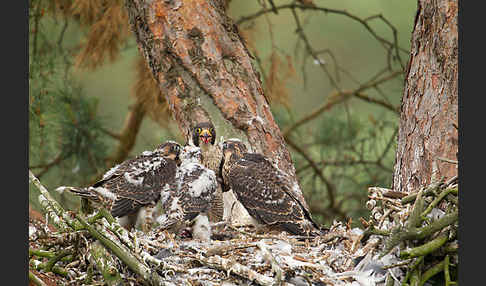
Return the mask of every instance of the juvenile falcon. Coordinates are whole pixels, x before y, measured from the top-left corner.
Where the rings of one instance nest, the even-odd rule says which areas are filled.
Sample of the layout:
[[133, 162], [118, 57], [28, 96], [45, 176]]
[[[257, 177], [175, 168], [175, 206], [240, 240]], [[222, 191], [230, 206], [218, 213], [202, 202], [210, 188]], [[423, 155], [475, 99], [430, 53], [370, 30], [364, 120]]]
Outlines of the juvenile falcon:
[[230, 186], [237, 198], [247, 210], [250, 215], [259, 223], [280, 229], [296, 235], [318, 235], [322, 234], [321, 230], [313, 220], [309, 212], [293, 193], [292, 188], [298, 188], [298, 185], [292, 183], [288, 175], [280, 170], [272, 164], [270, 160], [260, 154], [245, 152], [246, 148], [241, 141], [228, 140], [223, 143], [223, 162], [222, 175], [224, 182]]
[[216, 144], [216, 131], [213, 124], [210, 122], [200, 122], [193, 127], [192, 134], [192, 141], [195, 146], [201, 148], [202, 163], [205, 167], [215, 172], [219, 185], [212, 199], [209, 214], [210, 221], [215, 222], [221, 221], [223, 219], [224, 211], [224, 207], [222, 191], [222, 179], [220, 169], [222, 158], [222, 151], [218, 144]]
[[160, 198], [161, 191], [166, 187], [172, 185], [175, 180], [178, 157], [182, 147], [176, 142], [168, 141], [162, 144], [152, 151], [146, 151], [134, 158], [117, 165], [106, 172], [101, 180], [89, 187], [85, 188], [61, 187], [67, 189], [75, 194], [100, 204], [109, 209], [114, 217], [118, 217], [121, 225], [129, 229], [134, 226], [138, 227], [144, 224], [151, 215], [145, 213], [146, 209], [155, 205]]
[[215, 173], [201, 164], [202, 155], [200, 148], [188, 145], [184, 147], [180, 155], [181, 164], [177, 170], [173, 186], [168, 186], [161, 192], [161, 203], [166, 214], [158, 219], [161, 229], [168, 229], [174, 232], [178, 233], [181, 228], [185, 226], [186, 222], [192, 222], [192, 237], [198, 239], [205, 241], [210, 240], [210, 228], [208, 214], [214, 194], [218, 187], [218, 185]]

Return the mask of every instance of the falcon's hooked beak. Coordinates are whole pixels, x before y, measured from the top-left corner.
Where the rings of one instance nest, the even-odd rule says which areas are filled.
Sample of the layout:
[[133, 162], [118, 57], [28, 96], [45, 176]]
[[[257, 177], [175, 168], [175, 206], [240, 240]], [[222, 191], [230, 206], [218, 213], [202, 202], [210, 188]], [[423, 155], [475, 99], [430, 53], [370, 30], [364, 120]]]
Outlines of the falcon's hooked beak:
[[199, 136], [200, 140], [206, 144], [208, 144], [210, 143], [212, 139], [212, 135], [210, 131], [208, 129], [204, 129], [200, 132]]

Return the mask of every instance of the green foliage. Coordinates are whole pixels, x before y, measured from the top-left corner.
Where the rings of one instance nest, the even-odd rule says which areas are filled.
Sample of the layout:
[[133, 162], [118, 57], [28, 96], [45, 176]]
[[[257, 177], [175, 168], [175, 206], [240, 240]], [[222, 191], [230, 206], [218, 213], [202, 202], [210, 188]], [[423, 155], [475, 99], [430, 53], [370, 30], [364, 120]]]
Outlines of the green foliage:
[[[31, 15], [29, 41], [34, 44], [30, 45], [29, 58], [29, 162], [29, 167], [38, 177], [47, 176], [45, 183], [52, 188], [57, 187], [66, 177], [74, 185], [81, 185], [86, 184], [106, 168], [104, 161], [108, 148], [105, 135], [102, 130], [103, 121], [98, 113], [98, 99], [91, 97], [87, 97], [83, 90], [73, 77], [71, 69], [70, 51], [61, 44], [66, 29], [61, 26], [53, 29], [52, 23], [53, 19], [48, 19], [42, 14], [36, 12], [44, 9], [35, 7], [29, 10]], [[38, 207], [36, 190], [30, 189], [30, 202], [34, 208]], [[53, 37], [50, 33], [53, 33], [59, 37]]]
[[292, 136], [294, 142], [298, 142], [312, 159], [333, 187], [334, 204], [332, 207], [328, 187], [318, 176], [307, 160], [303, 159], [300, 153], [291, 150], [292, 155], [301, 184], [316, 219], [322, 223], [330, 223], [334, 218], [339, 217], [343, 214], [352, 219], [354, 223], [358, 223], [359, 217], [367, 217], [368, 211], [363, 207], [368, 195], [367, 190], [369, 186], [379, 186], [386, 187], [391, 185], [393, 160], [394, 162], [396, 130], [398, 122], [393, 118], [388, 120], [384, 113], [379, 121], [372, 119], [364, 120], [361, 114], [352, 112], [342, 113], [336, 111], [323, 116], [314, 127], [307, 130], [300, 130]]

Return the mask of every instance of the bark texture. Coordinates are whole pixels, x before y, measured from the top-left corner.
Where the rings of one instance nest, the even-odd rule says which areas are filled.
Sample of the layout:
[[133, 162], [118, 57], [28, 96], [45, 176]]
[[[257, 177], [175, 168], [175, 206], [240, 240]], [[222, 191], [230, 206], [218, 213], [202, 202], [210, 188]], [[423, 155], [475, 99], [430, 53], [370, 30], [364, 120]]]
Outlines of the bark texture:
[[401, 114], [396, 157], [393, 180], [393, 189], [405, 192], [409, 192], [425, 186], [430, 183], [433, 173], [439, 178], [443, 175], [447, 178], [457, 175], [457, 165], [437, 159], [442, 158], [457, 160], [458, 144], [458, 33], [457, 25], [458, 11], [458, 2], [445, 0], [419, 0], [417, 13], [411, 43], [411, 51], [401, 108]]
[[[198, 121], [211, 120], [216, 128], [218, 135], [227, 138], [235, 133], [223, 132], [216, 119], [219, 115], [232, 129], [238, 130], [247, 138], [240, 138], [248, 142], [254, 151], [258, 151], [271, 158], [284, 171], [290, 174], [296, 182], [295, 170], [284, 140], [271, 112], [270, 107], [265, 98], [258, 72], [254, 66], [250, 55], [232, 20], [225, 13], [225, 1], [213, 0], [175, 0], [167, 1], [127, 0], [126, 4], [132, 29], [136, 37], [139, 49], [147, 61], [161, 90], [166, 97], [171, 112], [188, 141], [191, 128]], [[302, 195], [301, 200], [306, 204]]]

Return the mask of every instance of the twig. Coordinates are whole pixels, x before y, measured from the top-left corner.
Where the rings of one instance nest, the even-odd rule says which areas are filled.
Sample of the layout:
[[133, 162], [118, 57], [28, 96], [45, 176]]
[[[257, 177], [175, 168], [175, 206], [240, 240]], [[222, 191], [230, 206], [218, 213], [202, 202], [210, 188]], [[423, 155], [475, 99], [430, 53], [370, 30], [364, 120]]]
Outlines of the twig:
[[446, 243], [448, 239], [448, 235], [446, 234], [442, 234], [436, 238], [420, 246], [402, 251], [400, 254], [400, 258], [405, 259], [407, 259], [426, 255], [433, 252], [442, 246]]
[[228, 225], [228, 227], [232, 229], [245, 235], [249, 236], [253, 238], [262, 239], [273, 239], [282, 240], [286, 240], [285, 238], [276, 236], [268, 235], [259, 235], [252, 233], [247, 232], [231, 225]]
[[[35, 249], [29, 248], [29, 257], [32, 256], [44, 257], [49, 258], [53, 258], [57, 255], [55, 253], [48, 251], [39, 249]], [[72, 257], [61, 257], [61, 259], [59, 260], [66, 262], [72, 260]]]
[[447, 189], [441, 192], [429, 205], [425, 211], [421, 214], [423, 220], [424, 218], [425, 220], [426, 215], [431, 212], [434, 207], [445, 197], [451, 193], [457, 195], [458, 189], [456, 188], [452, 188], [454, 189]]
[[50, 168], [58, 164], [66, 158], [66, 155], [65, 157], [62, 151], [58, 156], [50, 162], [49, 163], [36, 165], [29, 167], [30, 169], [41, 168], [43, 169], [35, 176], [38, 178], [42, 177], [45, 173], [47, 173]]
[[374, 234], [375, 235], [388, 236], [391, 234], [390, 231], [383, 230], [375, 228], [373, 225], [370, 225], [363, 233], [361, 240], [362, 241], [366, 240], [369, 236]]
[[403, 73], [402, 71], [395, 71], [389, 75], [380, 79], [372, 79], [366, 83], [360, 86], [356, 90], [338, 92], [333, 94], [329, 96], [327, 101], [323, 105], [319, 107], [308, 115], [295, 122], [294, 124], [284, 130], [283, 135], [286, 140], [288, 139], [291, 133], [297, 128], [305, 123], [314, 119], [319, 115], [325, 111], [329, 110], [334, 106], [345, 101], [351, 97], [349, 96], [355, 96], [366, 101], [376, 103], [385, 107], [397, 113], [398, 113], [398, 108], [391, 105], [385, 102], [375, 99], [370, 98], [363, 94], [362, 91], [374, 87], [394, 78], [399, 75]]
[[[433, 193], [437, 190], [438, 190], [443, 180], [442, 179], [428, 186], [425, 190], [423, 194], [425, 196], [427, 196]], [[401, 203], [404, 205], [410, 202], [414, 201], [417, 196], [418, 192], [417, 192], [404, 197], [401, 201]]]
[[308, 115], [295, 122], [295, 123], [284, 130], [283, 133], [284, 138], [287, 140], [292, 132], [300, 126], [312, 120], [325, 111], [329, 110], [334, 106], [344, 101], [349, 98], [349, 95], [344, 95], [339, 93], [335, 93], [328, 97], [328, 99], [324, 104], [313, 111]]
[[319, 58], [316, 54], [311, 45], [306, 35], [305, 34], [299, 19], [296, 12], [294, 8], [291, 9], [291, 10], [297, 27], [296, 32], [304, 42], [307, 51], [317, 63], [320, 63], [319, 65], [327, 76], [328, 77], [331, 84], [339, 93], [341, 93], [341, 89], [340, 88], [334, 79], [331, 75], [327, 68], [327, 65], [321, 63], [320, 59]]
[[[57, 216], [62, 218], [64, 220], [59, 220], [58, 222], [63, 229], [68, 229], [65, 225], [67, 223], [72, 229], [77, 230], [83, 229], [82, 228], [79, 223], [71, 218], [69, 214], [65, 211], [57, 201], [53, 199], [47, 190], [33, 174], [29, 169], [29, 180], [38, 188], [41, 193], [39, 197], [41, 203], [52, 208], [52, 212], [51, 213]], [[46, 200], [43, 202], [43, 198]]]
[[437, 157], [437, 159], [441, 161], [450, 163], [454, 164], [458, 164], [458, 161], [445, 158], [441, 157]]
[[[316, 163], [317, 166], [323, 165], [330, 166], [337, 166], [356, 165], [376, 165], [380, 168], [392, 174], [392, 170], [382, 165], [379, 160], [373, 161], [367, 160], [363, 160], [359, 159], [361, 160], [335, 161], [322, 160]], [[307, 169], [311, 167], [311, 166], [312, 165], [308, 164], [296, 170], [297, 175], [298, 174]], [[405, 192], [404, 195], [406, 195]]]
[[450, 275], [449, 270], [449, 264], [450, 262], [449, 255], [446, 255], [445, 259], [444, 260], [444, 270], [445, 286], [447, 286], [451, 285]]
[[39, 263], [37, 260], [37, 262], [35, 265], [35, 269], [38, 270], [42, 270], [48, 272], [52, 272], [59, 275], [66, 277], [68, 277], [68, 272], [63, 268], [59, 266], [55, 265], [50, 266], [49, 270], [46, 270], [46, 263]]
[[343, 218], [346, 217], [344, 213], [336, 207], [335, 192], [336, 194], [335, 187], [322, 173], [322, 170], [319, 169], [316, 164], [312, 159], [307, 153], [306, 151], [296, 144], [290, 139], [286, 139], [287, 144], [299, 153], [308, 161], [315, 173], [321, 180], [325, 184], [329, 200], [329, 208], [334, 212]]
[[109, 249], [134, 272], [140, 276], [146, 283], [152, 283], [156, 285], [162, 285], [164, 284], [161, 277], [155, 272], [138, 260], [130, 251], [126, 249], [122, 246], [107, 238], [103, 235], [96, 229], [92, 226], [84, 219], [78, 215], [75, 216], [81, 223], [89, 232], [92, 236], [100, 241], [105, 247]]
[[122, 136], [119, 134], [113, 132], [105, 128], [100, 126], [99, 129], [99, 130], [113, 138], [119, 140], [121, 140]]
[[381, 200], [397, 206], [401, 206], [399, 202], [399, 201], [386, 197], [370, 196], [367, 197], [370, 199], [377, 200]]
[[408, 265], [411, 261], [409, 260], [405, 260], [394, 264], [382, 266], [384, 267], [381, 267], [385, 270], [397, 267]]
[[356, 97], [362, 100], [367, 102], [376, 104], [380, 105], [385, 108], [393, 112], [394, 114], [399, 115], [399, 108], [392, 105], [388, 103], [378, 99], [372, 98], [364, 94], [364, 93], [359, 92], [352, 94]]
[[62, 42], [64, 38], [65, 33], [67, 29], [69, 22], [69, 21], [66, 17], [64, 20], [64, 24], [62, 29], [58, 40], [57, 43], [58, 48], [61, 49], [62, 47]]
[[30, 271], [28, 272], [29, 280], [32, 282], [36, 285], [39, 286], [47, 286], [47, 284], [46, 284], [39, 278]]
[[379, 187], [369, 187], [368, 190], [370, 192], [377, 192], [381, 194], [384, 197], [396, 199], [398, 198], [402, 198], [406, 196], [406, 193], [402, 192], [394, 191], [395, 190]]
[[419, 285], [421, 286], [425, 284], [425, 282], [433, 276], [442, 271], [443, 269], [444, 271], [444, 260], [440, 262], [431, 267], [425, 272], [423, 274], [420, 280], [420, 281]]
[[[408, 55], [409, 51], [379, 36], [371, 27], [366, 21], [376, 18], [384, 19], [383, 17], [375, 16], [371, 16], [367, 18], [362, 19], [350, 13], [345, 10], [340, 10], [328, 8], [313, 6], [309, 6], [303, 5], [296, 3], [291, 3], [293, 4], [287, 4], [274, 7], [278, 10], [289, 9], [313, 10], [327, 13], [331, 13], [341, 15], [348, 17], [357, 22], [363, 25], [368, 32], [377, 40], [381, 43], [389, 47], [384, 48], [392, 47], [396, 46], [396, 49]], [[242, 17], [235, 22], [237, 26], [244, 22], [252, 20], [262, 15], [274, 11], [271, 9], [261, 9], [261, 10], [251, 15]], [[387, 25], [390, 23], [384, 21]]]
[[231, 252], [238, 249], [243, 249], [252, 247], [256, 247], [258, 246], [254, 243], [247, 243], [243, 244], [239, 243], [236, 245], [232, 245], [234, 244], [228, 245], [218, 245], [213, 247], [206, 250], [206, 255], [209, 256], [218, 255], [220, 256], [226, 253]]
[[410, 279], [410, 286], [418, 286], [420, 282], [420, 272], [418, 268], [416, 268], [411, 272]]
[[92, 260], [92, 264], [95, 265], [99, 272], [102, 274], [104, 281], [108, 283], [108, 285], [117, 285], [121, 283], [122, 279], [116, 267], [116, 263], [112, 256], [99, 242], [100, 241], [95, 241], [91, 246], [90, 252], [91, 254], [90, 259]]
[[395, 139], [398, 132], [398, 126], [394, 131], [388, 142], [386, 148], [385, 146], [385, 150], [381, 153], [383, 154], [378, 158], [377, 163], [380, 163], [380, 165], [382, 161], [388, 152], [395, 141], [394, 139]]
[[205, 257], [202, 253], [194, 256], [190, 256], [198, 261], [204, 265], [218, 269], [224, 270], [229, 274], [232, 272], [247, 279], [256, 283], [260, 285], [266, 286], [270, 286], [275, 284], [275, 279], [261, 274], [255, 271], [248, 267], [233, 261], [217, 256]]
[[431, 235], [436, 232], [441, 230], [447, 226], [453, 224], [458, 220], [458, 210], [446, 215], [439, 219], [433, 222], [429, 225], [421, 228], [412, 228], [403, 230], [399, 228], [394, 229], [389, 239], [385, 243], [385, 247], [380, 257], [382, 257], [388, 253], [392, 249], [401, 242], [407, 240], [412, 240], [416, 239], [418, 240], [423, 239]]
[[402, 285], [407, 282], [410, 277], [412, 274], [419, 266], [423, 261], [424, 257], [422, 256], [418, 258], [413, 262], [412, 262], [408, 268], [407, 272], [405, 276], [402, 281]]
[[278, 263], [273, 255], [266, 245], [262, 242], [264, 241], [260, 241], [256, 243], [258, 247], [262, 252], [264, 258], [270, 263], [272, 271], [273, 272], [275, 273], [275, 285], [280, 285], [284, 276], [282, 268]]
[[410, 229], [417, 227], [421, 222], [421, 216], [423, 209], [424, 205], [424, 201], [423, 190], [420, 190], [416, 197], [415, 202], [413, 206], [413, 208], [410, 214], [406, 224], [406, 227]]
[[[118, 164], [125, 160], [131, 150], [135, 144], [135, 141], [143, 120], [145, 116], [146, 112], [143, 105], [141, 101], [137, 101], [131, 108], [126, 117], [123, 129], [119, 135], [111, 134], [113, 136], [118, 136], [119, 143], [117, 148], [112, 156], [111, 156], [109, 165], [113, 165]], [[104, 130], [105, 132], [109, 132], [108, 130]]]
[[44, 266], [44, 270], [48, 272], [50, 272], [52, 269], [55, 263], [60, 260], [64, 257], [72, 254], [72, 251], [68, 250], [63, 250], [61, 251], [53, 257], [48, 260]]

